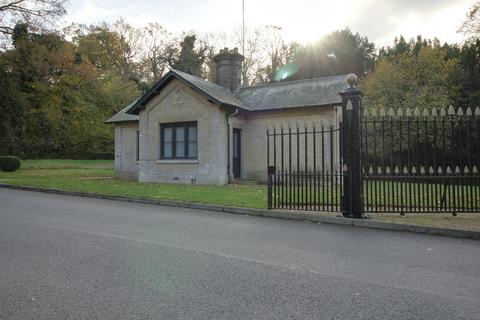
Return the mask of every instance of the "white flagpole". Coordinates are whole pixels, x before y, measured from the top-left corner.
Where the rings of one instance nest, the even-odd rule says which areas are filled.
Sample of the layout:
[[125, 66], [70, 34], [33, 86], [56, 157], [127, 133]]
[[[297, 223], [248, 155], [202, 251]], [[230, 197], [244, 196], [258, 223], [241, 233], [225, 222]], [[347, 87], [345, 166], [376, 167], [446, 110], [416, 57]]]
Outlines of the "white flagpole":
[[242, 55], [245, 55], [245, 0], [242, 0]]

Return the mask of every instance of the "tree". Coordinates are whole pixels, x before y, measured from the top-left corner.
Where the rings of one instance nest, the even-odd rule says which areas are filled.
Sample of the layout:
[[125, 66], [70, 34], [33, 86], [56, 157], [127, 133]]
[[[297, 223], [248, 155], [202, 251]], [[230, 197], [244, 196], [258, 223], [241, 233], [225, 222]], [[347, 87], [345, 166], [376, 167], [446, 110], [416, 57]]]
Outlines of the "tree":
[[[245, 86], [253, 85], [263, 83], [261, 74], [261, 70], [265, 67], [266, 59], [263, 49], [263, 29], [259, 28], [253, 29], [245, 28], [245, 45], [243, 49], [244, 61], [242, 67], [242, 85]], [[243, 42], [242, 29], [237, 27], [233, 34], [233, 42], [239, 47], [243, 48]]]
[[169, 32], [164, 27], [157, 23], [151, 23], [144, 28], [142, 33], [143, 35], [142, 43], [144, 48], [140, 62], [140, 71], [145, 84], [143, 87], [146, 89], [165, 74], [169, 66], [173, 64], [175, 59], [178, 54], [177, 42]]
[[476, 1], [472, 6], [467, 13], [466, 18], [466, 19], [459, 29], [459, 31], [476, 38], [480, 36], [480, 1]]
[[[393, 46], [382, 47], [379, 51], [378, 57], [379, 59], [386, 58], [394, 58], [401, 55], [405, 54], [409, 55], [418, 56], [422, 48], [431, 47], [441, 47], [440, 41], [436, 38], [432, 39], [424, 39], [420, 34], [415, 38], [411, 39], [407, 42], [401, 34], [398, 38], [396, 36], [395, 38]], [[444, 45], [448, 55], [450, 53], [449, 50], [453, 48], [452, 46]]]
[[462, 73], [459, 59], [447, 59], [446, 50], [436, 45], [421, 48], [418, 55], [407, 53], [382, 58], [377, 64], [372, 72], [368, 74], [360, 84], [365, 94], [365, 105], [367, 109], [393, 108], [394, 110], [401, 108], [419, 109], [446, 108], [457, 101], [460, 95], [459, 79]]
[[469, 106], [473, 107], [480, 106], [480, 39], [472, 39], [467, 41], [460, 46], [449, 46], [450, 52], [451, 55], [459, 59], [461, 65], [463, 70], [463, 76], [459, 81], [461, 88], [461, 97], [459, 102], [461, 106], [465, 107]]
[[265, 27], [263, 35], [263, 51], [265, 52], [267, 61], [266, 66], [260, 69], [257, 73], [257, 78], [260, 78], [262, 83], [280, 81], [288, 78], [290, 67], [285, 68], [285, 66], [291, 64], [298, 53], [298, 50], [302, 47], [297, 42], [288, 43], [284, 40], [281, 27], [270, 25]]
[[15, 25], [19, 22], [25, 23], [35, 30], [43, 30], [45, 26], [54, 24], [58, 18], [67, 13], [64, 7], [66, 0], [0, 0], [0, 34], [3, 35], [3, 40], [7, 39], [13, 33]]
[[288, 79], [294, 80], [297, 79], [306, 79], [334, 75], [354, 73], [362, 77], [373, 67], [375, 60], [375, 47], [373, 43], [369, 41], [367, 37], [363, 37], [357, 33], [354, 34], [349, 28], [343, 30], [335, 31], [330, 34], [325, 36], [319, 41], [313, 44], [305, 46], [303, 49], [298, 50], [295, 60], [300, 67], [299, 72]]
[[[140, 94], [135, 83], [127, 79], [114, 64], [108, 64], [100, 49], [117, 48], [103, 41], [110, 39], [118, 39], [118, 36], [98, 37], [88, 37], [88, 46], [78, 46], [78, 43], [67, 41], [61, 34], [53, 32], [45, 33], [36, 33], [26, 32], [22, 25], [16, 27], [14, 47], [4, 52], [0, 52], [0, 113], [0, 153], [11, 153], [24, 157], [97, 158], [111, 157], [113, 150], [113, 132], [111, 127], [103, 123], [105, 119]], [[115, 52], [104, 51], [105, 56], [114, 55]], [[89, 57], [95, 58], [96, 63], [91, 62]], [[94, 52], [86, 52], [87, 48], [91, 48]]]
[[198, 76], [202, 76], [202, 66], [205, 60], [205, 54], [207, 49], [204, 45], [196, 49], [195, 46], [197, 38], [195, 34], [189, 34], [184, 36], [183, 40], [180, 44], [180, 52], [178, 57], [174, 60], [173, 68], [183, 71], [190, 74]]

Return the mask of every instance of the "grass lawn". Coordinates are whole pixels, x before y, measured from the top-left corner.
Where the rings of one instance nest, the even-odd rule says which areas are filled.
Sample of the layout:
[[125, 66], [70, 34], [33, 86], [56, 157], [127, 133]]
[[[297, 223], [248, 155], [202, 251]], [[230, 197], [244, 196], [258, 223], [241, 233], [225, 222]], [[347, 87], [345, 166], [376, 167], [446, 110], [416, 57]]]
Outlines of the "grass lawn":
[[[264, 209], [267, 208], [267, 187], [263, 185], [229, 185], [223, 186], [189, 185], [149, 183], [144, 183], [121, 181], [115, 179], [114, 165], [113, 161], [107, 160], [24, 160], [21, 169], [15, 172], [0, 172], [0, 183], [50, 188], [75, 191], [148, 198], [189, 202]], [[460, 213], [455, 217], [448, 213], [408, 214], [402, 218], [399, 214], [390, 214], [376, 213], [372, 215], [374, 220], [392, 222], [475, 230], [480, 230], [480, 213]], [[328, 215], [335, 215], [335, 213], [324, 213]]]
[[267, 208], [267, 188], [263, 185], [238, 185], [216, 186], [143, 183], [114, 180], [114, 162], [109, 160], [24, 160], [21, 169], [15, 172], [0, 172], [0, 183], [51, 188], [66, 190], [138, 197], [167, 200], [223, 205], [240, 207]]

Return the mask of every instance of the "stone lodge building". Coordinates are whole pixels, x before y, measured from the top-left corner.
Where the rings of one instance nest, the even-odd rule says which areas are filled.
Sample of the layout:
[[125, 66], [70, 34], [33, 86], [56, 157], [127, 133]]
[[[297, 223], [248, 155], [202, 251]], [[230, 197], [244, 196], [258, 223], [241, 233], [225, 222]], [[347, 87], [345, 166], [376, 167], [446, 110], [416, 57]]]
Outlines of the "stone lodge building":
[[[215, 83], [172, 69], [144, 95], [137, 99], [106, 121], [115, 125], [115, 165], [117, 177], [121, 179], [155, 182], [215, 184], [227, 184], [236, 179], [267, 180], [267, 128], [292, 128], [325, 124], [336, 127], [341, 116], [341, 98], [338, 93], [346, 87], [346, 75], [304, 80], [279, 82], [259, 86], [241, 87], [241, 72], [243, 57], [238, 51], [225, 48], [215, 57], [216, 67], [216, 79]], [[337, 150], [338, 139], [334, 139], [334, 145], [326, 146]], [[305, 170], [300, 167], [295, 170]], [[337, 163], [338, 157], [333, 160]]]

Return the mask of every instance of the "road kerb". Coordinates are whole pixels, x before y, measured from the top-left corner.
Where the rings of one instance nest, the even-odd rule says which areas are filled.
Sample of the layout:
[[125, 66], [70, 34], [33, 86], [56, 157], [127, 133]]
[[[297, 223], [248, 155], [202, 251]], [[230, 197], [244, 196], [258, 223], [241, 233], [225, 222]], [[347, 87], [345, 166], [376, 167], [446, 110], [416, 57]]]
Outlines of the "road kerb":
[[77, 196], [110, 200], [176, 207], [213, 211], [237, 214], [294, 220], [298, 220], [322, 223], [386, 230], [427, 234], [480, 240], [480, 231], [454, 229], [388, 222], [328, 216], [299, 211], [257, 209], [234, 207], [218, 205], [185, 202], [134, 197], [83, 192], [37, 187], [13, 185], [9, 184], [0, 184], [0, 188], [4, 188], [57, 194], [73, 196]]

